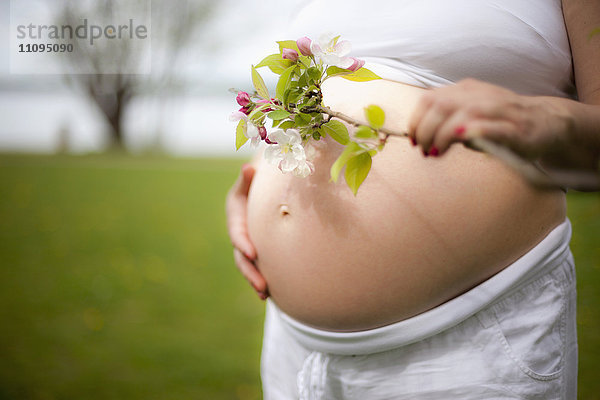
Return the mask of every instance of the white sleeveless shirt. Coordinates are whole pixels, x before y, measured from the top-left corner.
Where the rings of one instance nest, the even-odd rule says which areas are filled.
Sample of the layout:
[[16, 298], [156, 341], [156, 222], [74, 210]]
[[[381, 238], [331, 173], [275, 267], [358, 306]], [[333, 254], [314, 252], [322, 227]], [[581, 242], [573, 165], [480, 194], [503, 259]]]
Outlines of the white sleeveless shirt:
[[493, 83], [526, 95], [545, 95], [572, 97], [575, 92], [570, 49], [560, 0], [323, 0], [314, 0], [298, 11], [288, 33], [290, 39], [306, 36], [316, 40], [321, 33], [328, 32], [342, 36], [342, 40], [349, 40], [353, 46], [352, 56], [365, 59], [368, 67], [383, 78], [427, 88], [441, 86], [469, 77]]

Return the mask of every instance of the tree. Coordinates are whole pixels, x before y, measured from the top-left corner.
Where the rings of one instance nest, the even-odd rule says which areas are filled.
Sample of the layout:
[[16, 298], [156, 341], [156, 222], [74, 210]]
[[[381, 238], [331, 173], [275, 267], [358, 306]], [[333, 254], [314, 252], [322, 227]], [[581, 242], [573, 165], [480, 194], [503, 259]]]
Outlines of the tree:
[[[174, 70], [180, 52], [201, 34], [202, 23], [211, 15], [215, 3], [208, 0], [114, 0], [94, 1], [66, 0], [57, 15], [58, 26], [70, 26], [74, 28], [84, 24], [87, 20], [88, 28], [92, 24], [100, 27], [105, 35], [117, 36], [117, 25], [123, 21], [140, 21], [146, 21], [147, 39], [151, 41], [142, 46], [139, 38], [130, 37], [126, 28], [120, 38], [109, 40], [105, 37], [99, 38], [92, 44], [93, 36], [90, 30], [84, 39], [75, 36], [70, 42], [74, 47], [73, 53], [65, 53], [64, 63], [67, 81], [90, 97], [109, 124], [113, 147], [124, 147], [124, 133], [123, 120], [132, 99], [141, 94], [157, 95], [166, 90], [172, 85]], [[142, 64], [151, 67], [151, 73], [137, 73]]]

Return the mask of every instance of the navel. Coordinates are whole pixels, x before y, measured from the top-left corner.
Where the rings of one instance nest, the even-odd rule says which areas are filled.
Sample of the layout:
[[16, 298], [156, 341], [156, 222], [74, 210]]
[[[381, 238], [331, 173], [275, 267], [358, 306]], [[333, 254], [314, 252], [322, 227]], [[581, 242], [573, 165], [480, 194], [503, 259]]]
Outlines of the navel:
[[280, 204], [279, 207], [279, 211], [281, 216], [284, 217], [290, 215], [290, 213], [289, 206], [286, 204]]

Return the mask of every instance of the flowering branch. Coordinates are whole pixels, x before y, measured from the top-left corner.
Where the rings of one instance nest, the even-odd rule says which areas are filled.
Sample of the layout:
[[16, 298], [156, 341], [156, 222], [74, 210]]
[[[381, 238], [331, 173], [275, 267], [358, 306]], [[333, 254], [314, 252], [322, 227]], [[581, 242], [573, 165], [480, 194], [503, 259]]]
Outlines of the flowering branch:
[[[236, 130], [236, 148], [238, 149], [248, 141], [255, 147], [261, 142], [266, 143], [265, 158], [283, 172], [305, 177], [314, 172], [312, 142], [328, 136], [344, 146], [344, 150], [332, 166], [330, 172], [331, 178], [335, 183], [343, 169], [347, 185], [355, 195], [370, 171], [373, 156], [383, 149], [389, 136], [408, 137], [407, 133], [383, 128], [386, 113], [377, 105], [370, 105], [365, 108], [366, 124], [323, 105], [322, 83], [335, 75], [352, 81], [363, 82], [381, 78], [364, 67], [365, 61], [347, 56], [351, 49], [350, 43], [325, 35], [314, 41], [306, 37], [296, 40], [279, 41], [279, 52], [269, 55], [250, 70], [255, 94], [239, 91], [235, 100], [242, 107], [229, 118], [238, 122]], [[535, 186], [547, 188], [565, 187], [596, 188], [600, 187], [598, 176], [584, 176], [579, 173], [567, 173], [563, 171], [544, 171], [535, 164], [525, 160], [505, 147], [483, 138], [474, 138], [463, 143], [469, 148], [488, 153], [500, 159], [519, 172]], [[257, 68], [267, 67], [279, 77], [276, 87], [275, 97], [271, 97]], [[357, 127], [351, 139], [346, 126], [340, 120]], [[268, 119], [273, 130], [269, 134], [266, 127]]]
[[[364, 125], [359, 121], [342, 113], [333, 110], [328, 107], [324, 106], [319, 106], [318, 108], [321, 112], [330, 116], [330, 117], [334, 117], [344, 121], [356, 127], [361, 127], [359, 126]], [[387, 136], [391, 136], [408, 137], [408, 132], [401, 132], [395, 131], [381, 127], [377, 131]]]
[[[266, 142], [265, 158], [284, 172], [304, 177], [314, 173], [312, 142], [329, 136], [346, 148], [331, 168], [331, 179], [336, 182], [341, 171], [345, 168], [345, 181], [355, 194], [370, 171], [373, 156], [382, 149], [388, 136], [395, 133], [382, 128], [385, 118], [383, 110], [373, 104], [365, 109], [367, 125], [324, 106], [321, 85], [325, 80], [334, 76], [362, 82], [381, 78], [364, 67], [365, 61], [347, 56], [351, 49], [351, 44], [336, 37], [322, 36], [316, 42], [306, 37], [293, 41], [279, 41], [279, 52], [268, 56], [250, 70], [255, 91], [253, 95], [239, 91], [235, 101], [242, 107], [229, 118], [238, 122], [236, 130], [236, 145], [238, 149], [249, 140], [254, 147], [262, 141]], [[267, 67], [279, 76], [275, 97], [271, 97], [257, 68]], [[358, 127], [352, 140], [346, 126], [339, 119]], [[266, 127], [267, 119], [275, 130], [268, 134]]]

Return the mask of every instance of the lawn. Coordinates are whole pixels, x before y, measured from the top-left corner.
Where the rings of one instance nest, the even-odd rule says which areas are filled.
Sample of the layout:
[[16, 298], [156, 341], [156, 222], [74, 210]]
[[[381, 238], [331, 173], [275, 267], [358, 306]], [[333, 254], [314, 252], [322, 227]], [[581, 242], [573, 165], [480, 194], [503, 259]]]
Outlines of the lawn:
[[[225, 193], [235, 177], [242, 161], [221, 159], [173, 159], [165, 157], [129, 157], [122, 155], [52, 156], [0, 155], [0, 393], [0, 399], [260, 399], [259, 362], [263, 305], [233, 266], [223, 208]], [[569, 193], [569, 214], [575, 230], [572, 245], [578, 268], [580, 359], [580, 399], [600, 399], [600, 387], [596, 364], [600, 358], [600, 197], [596, 194]]]

